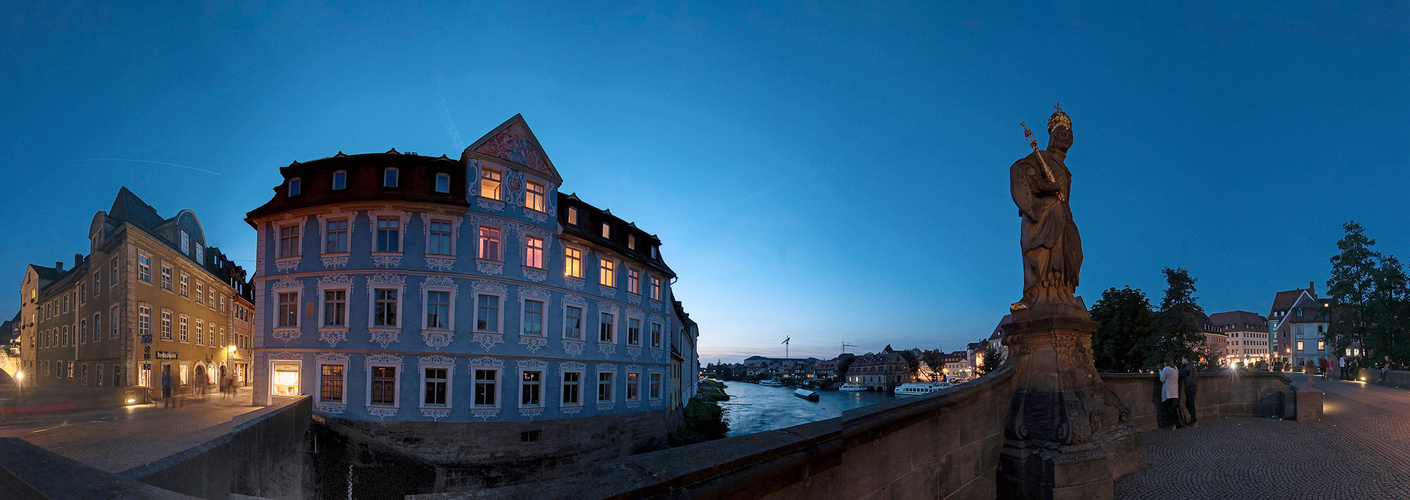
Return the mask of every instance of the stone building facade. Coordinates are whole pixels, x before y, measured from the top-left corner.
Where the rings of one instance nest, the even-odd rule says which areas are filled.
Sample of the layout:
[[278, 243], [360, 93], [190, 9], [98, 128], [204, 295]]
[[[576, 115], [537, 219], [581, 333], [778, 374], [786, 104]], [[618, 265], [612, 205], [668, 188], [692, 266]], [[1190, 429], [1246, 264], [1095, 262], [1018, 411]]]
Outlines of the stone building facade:
[[[672, 352], [694, 352], [678, 342], [681, 324], [672, 308], [673, 271], [662, 261], [659, 238], [612, 214], [558, 190], [563, 180], [522, 118], [516, 115], [465, 149], [459, 160], [396, 152], [336, 156], [280, 168], [283, 180], [272, 200], [248, 213], [246, 221], [258, 232], [254, 319], [255, 403], [268, 405], [278, 396], [311, 394], [321, 418], [437, 463], [440, 487], [475, 486], [487, 474], [516, 475], [531, 463], [564, 466], [658, 446], [665, 441], [668, 404], [677, 397], [666, 392], [688, 376], [673, 369]], [[441, 439], [470, 435], [475, 439]]]
[[864, 354], [855, 356], [854, 360], [846, 372], [846, 383], [864, 386], [871, 390], [890, 391], [900, 384], [913, 382], [908, 363], [902, 355], [896, 352], [888, 345], [881, 352]]
[[29, 264], [21, 284], [21, 351], [28, 385], [144, 386], [159, 394], [161, 373], [171, 372], [175, 394], [194, 392], [202, 381], [218, 382], [221, 376], [245, 377], [248, 365], [239, 362], [241, 354], [248, 356], [249, 338], [239, 336], [234, 310], [252, 305], [243, 270], [226, 259], [218, 248], [208, 247], [199, 219], [188, 209], [166, 219], [125, 187], [120, 190], [109, 212], [96, 212], [88, 231], [90, 253], [75, 255], [72, 268], [57, 261], [53, 267]]
[[1238, 310], [1216, 313], [1209, 316], [1211, 322], [1219, 327], [1226, 337], [1225, 358], [1229, 363], [1239, 363], [1250, 365], [1258, 361], [1269, 361], [1270, 352], [1269, 341], [1270, 336], [1267, 321], [1264, 317], [1252, 312]]

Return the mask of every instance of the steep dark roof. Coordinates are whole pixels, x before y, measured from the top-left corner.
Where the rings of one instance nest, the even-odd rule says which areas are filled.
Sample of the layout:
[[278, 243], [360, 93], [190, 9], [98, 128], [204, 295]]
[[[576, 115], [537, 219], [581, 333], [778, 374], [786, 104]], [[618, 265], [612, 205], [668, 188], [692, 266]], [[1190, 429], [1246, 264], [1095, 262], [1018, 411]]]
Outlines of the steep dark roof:
[[[574, 194], [566, 194], [558, 192], [558, 216], [563, 232], [597, 245], [611, 249], [623, 255], [631, 257], [673, 278], [677, 275], [664, 263], [659, 250], [660, 241], [658, 237], [648, 233], [604, 210], [584, 202]], [[578, 224], [570, 224], [568, 220], [569, 207], [577, 208], [578, 212]], [[602, 238], [600, 230], [602, 223], [607, 223], [613, 228], [608, 238]], [[635, 249], [627, 247], [628, 234], [635, 235], [637, 242]], [[652, 257], [651, 248], [657, 248], [656, 257]]]
[[1304, 292], [1310, 291], [1306, 289], [1293, 289], [1295, 290], [1281, 291], [1276, 293], [1270, 312], [1269, 317], [1274, 317], [1276, 312], [1289, 310], [1295, 305]]
[[[432, 157], [400, 152], [392, 149], [387, 152], [347, 155], [340, 152], [334, 156], [302, 163], [296, 162], [279, 169], [284, 181], [273, 188], [274, 196], [266, 203], [247, 213], [246, 221], [254, 228], [256, 218], [306, 207], [371, 200], [402, 200], [440, 203], [461, 207], [469, 207], [466, 192], [466, 173], [460, 162], [443, 156]], [[383, 187], [383, 172], [387, 167], [397, 167], [398, 182], [396, 187]], [[439, 172], [450, 176], [449, 193], [434, 192], [436, 176]], [[345, 188], [336, 190], [332, 189], [333, 174], [339, 171], [346, 171]], [[301, 178], [299, 194], [288, 196], [289, 178]]]
[[30, 264], [40, 279], [49, 280], [56, 280], [63, 276], [65, 273], [54, 267], [49, 267], [36, 264]]
[[162, 218], [155, 209], [146, 203], [123, 185], [114, 201], [112, 206], [107, 215], [111, 219], [118, 223], [126, 222], [149, 231], [164, 223], [166, 219]]
[[992, 340], [1001, 339], [1003, 336], [1003, 326], [1013, 322], [1012, 314], [1005, 314], [1001, 319], [991, 335], [988, 340]]
[[1211, 314], [1209, 317], [1211, 322], [1220, 327], [1226, 331], [1267, 331], [1266, 318], [1253, 312], [1238, 310]]

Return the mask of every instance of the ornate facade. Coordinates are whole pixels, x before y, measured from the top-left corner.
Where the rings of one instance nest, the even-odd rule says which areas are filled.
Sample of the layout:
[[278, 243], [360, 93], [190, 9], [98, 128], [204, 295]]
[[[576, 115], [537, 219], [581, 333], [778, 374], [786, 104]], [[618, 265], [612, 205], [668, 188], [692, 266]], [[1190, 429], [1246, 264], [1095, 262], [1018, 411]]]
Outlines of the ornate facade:
[[284, 180], [271, 201], [248, 213], [247, 222], [258, 231], [255, 320], [255, 404], [270, 404], [274, 396], [312, 394], [317, 414], [349, 422], [428, 422], [472, 424], [485, 432], [514, 433], [513, 442], [551, 441], [564, 420], [661, 412], [662, 438], [672, 384], [671, 343], [681, 325], [673, 308], [670, 285], [676, 274], [660, 258], [658, 238], [559, 189], [561, 177], [521, 117], [515, 116], [464, 150], [459, 160], [396, 152], [337, 156], [280, 168]]

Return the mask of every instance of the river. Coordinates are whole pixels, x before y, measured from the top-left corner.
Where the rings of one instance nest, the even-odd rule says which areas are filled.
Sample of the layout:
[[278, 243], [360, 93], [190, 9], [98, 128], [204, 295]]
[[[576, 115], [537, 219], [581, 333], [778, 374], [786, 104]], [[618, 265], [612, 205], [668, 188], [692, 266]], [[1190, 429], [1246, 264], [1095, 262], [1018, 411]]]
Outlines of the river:
[[893, 394], [884, 392], [858, 392], [818, 391], [820, 402], [810, 402], [793, 395], [794, 388], [784, 387], [768, 387], [746, 382], [733, 381], [726, 383], [725, 391], [732, 399], [718, 403], [725, 409], [725, 419], [729, 425], [728, 437], [732, 437], [793, 426], [838, 417], [846, 410], [896, 399]]

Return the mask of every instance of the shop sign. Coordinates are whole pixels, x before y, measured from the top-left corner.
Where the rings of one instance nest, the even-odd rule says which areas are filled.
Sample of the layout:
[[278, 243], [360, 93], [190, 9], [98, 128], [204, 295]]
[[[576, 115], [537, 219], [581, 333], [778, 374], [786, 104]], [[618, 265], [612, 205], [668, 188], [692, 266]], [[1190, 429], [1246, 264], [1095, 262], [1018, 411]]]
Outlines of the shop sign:
[[169, 351], [156, 351], [156, 358], [159, 359], [173, 360], [177, 359], [177, 353]]

